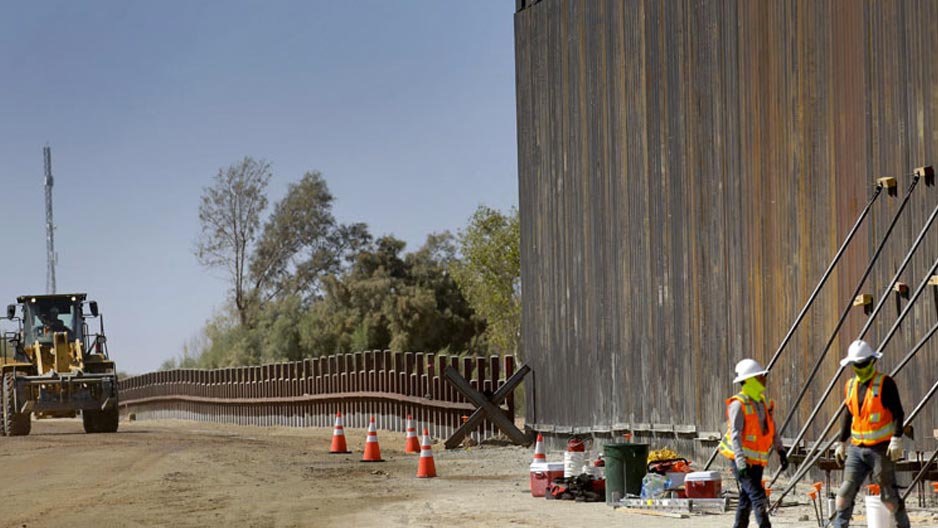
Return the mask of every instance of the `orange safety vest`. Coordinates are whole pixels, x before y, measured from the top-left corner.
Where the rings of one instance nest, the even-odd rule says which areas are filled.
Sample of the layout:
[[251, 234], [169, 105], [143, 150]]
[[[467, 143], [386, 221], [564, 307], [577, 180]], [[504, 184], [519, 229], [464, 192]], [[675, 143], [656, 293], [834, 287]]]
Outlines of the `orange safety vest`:
[[852, 416], [851, 435], [852, 445], [869, 446], [881, 443], [891, 438], [896, 428], [892, 414], [882, 403], [882, 388], [887, 375], [880, 373], [875, 373], [872, 382], [866, 392], [862, 406], [858, 400], [857, 377], [852, 377], [845, 386], [845, 403]]
[[729, 406], [734, 400], [741, 402], [745, 420], [741, 441], [746, 458], [746, 462], [750, 465], [767, 466], [770, 452], [773, 446], [775, 434], [774, 414], [774, 400], [768, 400], [766, 419], [768, 427], [766, 432], [763, 432], [755, 402], [745, 394], [741, 393], [726, 400], [728, 425], [726, 434], [720, 444], [720, 452], [729, 459], [735, 460], [735, 452], [733, 451], [731, 439], [732, 425], [729, 421]]

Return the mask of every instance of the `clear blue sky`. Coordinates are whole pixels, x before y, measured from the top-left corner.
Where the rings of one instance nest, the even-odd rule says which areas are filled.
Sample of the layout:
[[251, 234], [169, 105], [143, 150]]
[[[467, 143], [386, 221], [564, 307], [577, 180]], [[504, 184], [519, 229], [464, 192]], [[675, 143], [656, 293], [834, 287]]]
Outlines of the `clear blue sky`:
[[157, 367], [165, 359], [178, 354], [182, 346], [224, 302], [227, 286], [217, 273], [202, 270], [191, 253], [198, 231], [197, 209], [200, 192], [218, 168], [249, 154], [273, 163], [272, 201], [306, 170], [321, 169], [337, 199], [335, 210], [340, 221], [366, 221], [375, 234], [393, 233], [415, 248], [430, 232], [459, 229], [480, 202], [503, 209], [517, 204], [517, 181], [512, 0], [326, 1], [315, 2], [123, 1], [0, 2], [0, 238], [3, 256], [0, 272], [0, 305], [5, 306], [18, 294], [40, 292], [45, 289], [45, 248], [41, 148], [47, 141], [53, 148], [59, 291], [87, 291], [105, 313], [111, 349], [121, 370], [137, 374]]

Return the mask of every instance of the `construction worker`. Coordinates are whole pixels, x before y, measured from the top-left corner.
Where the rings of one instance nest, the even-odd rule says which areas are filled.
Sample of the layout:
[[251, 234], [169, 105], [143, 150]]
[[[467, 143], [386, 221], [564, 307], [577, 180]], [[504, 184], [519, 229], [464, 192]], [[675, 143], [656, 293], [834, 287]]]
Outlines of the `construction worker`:
[[67, 332], [69, 341], [72, 337], [72, 331], [59, 317], [60, 313], [58, 307], [52, 306], [43, 321], [42, 334], [50, 336], [55, 333]]
[[740, 490], [734, 528], [744, 528], [748, 526], [750, 513], [754, 512], [759, 528], [772, 528], [767, 511], [768, 501], [762, 482], [763, 473], [768, 463], [770, 451], [774, 448], [779, 455], [782, 471], [788, 468], [788, 460], [774, 422], [774, 402], [765, 397], [767, 371], [754, 359], [744, 359], [736, 365], [734, 382], [741, 385], [741, 391], [726, 401], [728, 426], [727, 431], [720, 445], [720, 452], [732, 461], [734, 473]]
[[902, 441], [904, 413], [896, 384], [892, 378], [876, 370], [875, 363], [883, 356], [864, 341], [858, 340], [850, 345], [847, 356], [841, 361], [841, 366], [851, 365], [855, 375], [847, 383], [845, 389], [845, 401], [848, 411], [844, 416], [838, 444], [834, 456], [841, 465], [845, 460], [844, 481], [837, 494], [834, 527], [845, 528], [849, 525], [857, 492], [869, 474], [880, 487], [880, 497], [883, 504], [894, 516], [898, 528], [908, 528], [910, 524], [905, 505], [898, 492], [895, 475], [895, 464], [902, 456]]

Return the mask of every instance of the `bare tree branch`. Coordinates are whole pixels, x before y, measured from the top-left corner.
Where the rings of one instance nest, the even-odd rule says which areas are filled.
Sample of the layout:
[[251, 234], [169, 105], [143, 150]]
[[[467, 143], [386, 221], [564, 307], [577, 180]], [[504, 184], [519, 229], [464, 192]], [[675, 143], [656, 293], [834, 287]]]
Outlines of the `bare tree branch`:
[[271, 177], [270, 164], [264, 160], [256, 161], [248, 156], [239, 162], [219, 170], [213, 179], [212, 185], [203, 189], [199, 210], [201, 233], [196, 245], [195, 254], [201, 264], [209, 268], [221, 268], [227, 271], [232, 288], [235, 305], [242, 325], [248, 325], [249, 299], [252, 293], [245, 290], [249, 254], [255, 242], [260, 225], [260, 216], [267, 206], [266, 188]]

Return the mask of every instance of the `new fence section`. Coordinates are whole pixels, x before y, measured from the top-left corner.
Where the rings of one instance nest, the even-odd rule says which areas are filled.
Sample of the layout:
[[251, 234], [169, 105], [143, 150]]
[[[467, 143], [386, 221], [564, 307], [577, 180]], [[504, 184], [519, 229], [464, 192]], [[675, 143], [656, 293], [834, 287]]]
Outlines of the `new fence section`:
[[[258, 426], [332, 427], [336, 411], [344, 414], [346, 427], [365, 428], [372, 415], [379, 429], [403, 432], [407, 415], [430, 427], [433, 437], [448, 437], [474, 409], [442, 376], [446, 366], [453, 365], [478, 391], [496, 391], [515, 370], [515, 358], [449, 356], [440, 354], [380, 351], [325, 356], [294, 362], [207, 370], [185, 369], [154, 372], [128, 378], [120, 381], [120, 407], [123, 418], [134, 413], [136, 419], [179, 419]], [[472, 435], [474, 440], [481, 441], [499, 434], [492, 424], [486, 421]], [[515, 415], [514, 398], [511, 394], [502, 408], [512, 420]]]

